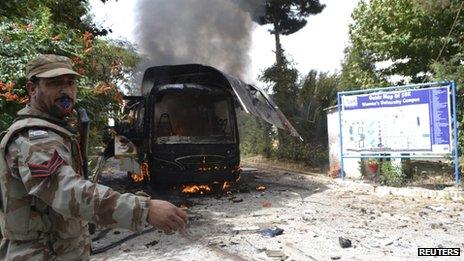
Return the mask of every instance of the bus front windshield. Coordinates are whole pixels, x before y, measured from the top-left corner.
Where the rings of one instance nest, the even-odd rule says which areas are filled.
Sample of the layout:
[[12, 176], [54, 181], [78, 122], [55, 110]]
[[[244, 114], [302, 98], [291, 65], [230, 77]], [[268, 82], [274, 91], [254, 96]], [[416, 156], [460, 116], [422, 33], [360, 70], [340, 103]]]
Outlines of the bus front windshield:
[[232, 99], [224, 94], [198, 90], [196, 91], [165, 91], [156, 96], [154, 121], [156, 141], [158, 144], [167, 143], [234, 143], [235, 141], [233, 109], [232, 104]]

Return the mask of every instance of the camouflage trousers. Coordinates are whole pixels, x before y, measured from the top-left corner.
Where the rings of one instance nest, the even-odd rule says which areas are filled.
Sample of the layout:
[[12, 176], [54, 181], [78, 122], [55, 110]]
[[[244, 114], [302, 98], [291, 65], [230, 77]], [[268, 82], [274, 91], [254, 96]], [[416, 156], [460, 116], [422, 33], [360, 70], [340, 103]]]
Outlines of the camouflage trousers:
[[75, 238], [58, 240], [48, 236], [43, 236], [36, 240], [23, 241], [15, 240], [11, 240], [4, 238], [1, 239], [0, 248], [0, 260], [28, 261], [53, 260], [61, 260], [65, 261], [76, 260], [89, 260], [91, 247], [90, 248], [91, 241], [88, 233], [84, 233], [81, 237]]

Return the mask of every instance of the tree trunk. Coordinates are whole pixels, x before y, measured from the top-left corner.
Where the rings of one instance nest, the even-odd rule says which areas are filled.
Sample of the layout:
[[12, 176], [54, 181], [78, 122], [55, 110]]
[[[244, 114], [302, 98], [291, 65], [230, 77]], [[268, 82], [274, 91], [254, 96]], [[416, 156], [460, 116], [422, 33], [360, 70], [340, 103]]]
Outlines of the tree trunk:
[[278, 25], [277, 22], [274, 22], [274, 33], [275, 37], [276, 51], [275, 50], [276, 56], [276, 63], [278, 68], [282, 68], [282, 64], [283, 52], [280, 41], [280, 30]]

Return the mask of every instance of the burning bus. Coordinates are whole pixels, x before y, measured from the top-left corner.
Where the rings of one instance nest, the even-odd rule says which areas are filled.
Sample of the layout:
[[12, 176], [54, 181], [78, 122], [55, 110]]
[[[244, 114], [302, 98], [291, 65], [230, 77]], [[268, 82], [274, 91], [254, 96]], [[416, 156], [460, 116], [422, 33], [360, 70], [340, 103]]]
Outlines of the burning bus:
[[125, 96], [126, 104], [124, 108], [125, 120], [116, 123], [114, 139], [114, 156], [120, 159], [122, 170], [129, 172], [134, 181], [149, 179], [153, 185], [192, 184], [222, 184], [229, 181], [236, 181], [240, 175], [240, 156], [236, 109], [240, 107], [246, 112], [259, 117], [279, 128], [287, 130], [292, 136], [301, 137], [269, 97], [257, 87], [247, 84], [212, 67], [195, 64], [186, 65], [160, 66], [149, 68], [145, 71], [142, 83], [142, 96]]

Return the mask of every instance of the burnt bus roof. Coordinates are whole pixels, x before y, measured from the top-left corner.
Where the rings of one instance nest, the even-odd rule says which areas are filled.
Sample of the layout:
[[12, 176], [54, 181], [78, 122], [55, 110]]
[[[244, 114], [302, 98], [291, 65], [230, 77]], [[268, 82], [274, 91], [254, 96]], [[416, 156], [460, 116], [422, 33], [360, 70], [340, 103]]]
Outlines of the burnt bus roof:
[[225, 88], [235, 94], [235, 97], [246, 112], [263, 119], [279, 128], [286, 130], [291, 135], [301, 139], [301, 137], [277, 106], [268, 96], [267, 94], [257, 87], [246, 83], [232, 76], [226, 74], [212, 67], [199, 64], [185, 64], [181, 65], [170, 65], [150, 67], [144, 73], [141, 90], [143, 95], [152, 94], [156, 93], [159, 87], [168, 84], [178, 84], [187, 83], [209, 85]]
[[199, 84], [211, 85], [228, 88], [232, 88], [226, 76], [220, 71], [212, 67], [198, 64], [186, 64], [182, 65], [157, 66], [146, 69], [143, 77], [142, 86], [142, 93], [145, 95], [151, 92], [156, 92], [157, 90], [153, 90], [161, 85], [170, 84], [190, 83]]

